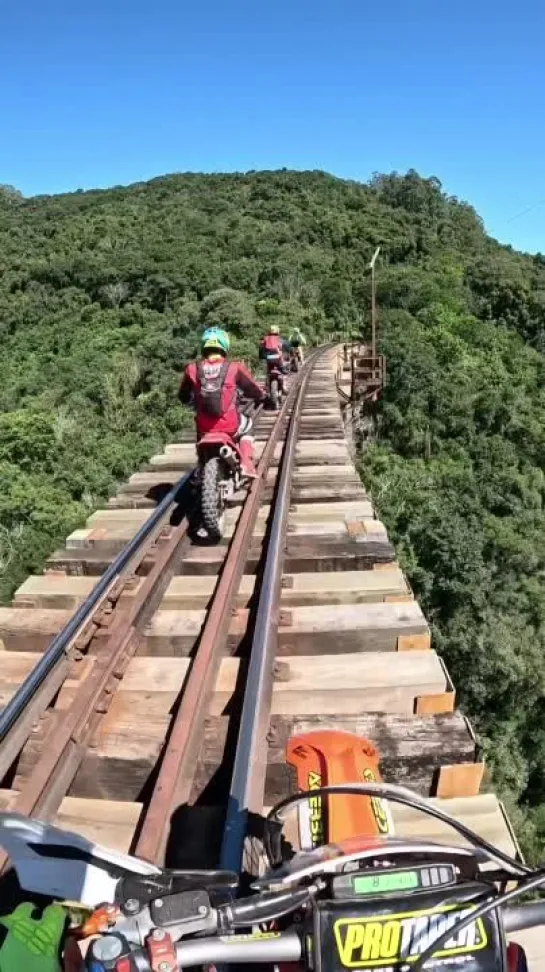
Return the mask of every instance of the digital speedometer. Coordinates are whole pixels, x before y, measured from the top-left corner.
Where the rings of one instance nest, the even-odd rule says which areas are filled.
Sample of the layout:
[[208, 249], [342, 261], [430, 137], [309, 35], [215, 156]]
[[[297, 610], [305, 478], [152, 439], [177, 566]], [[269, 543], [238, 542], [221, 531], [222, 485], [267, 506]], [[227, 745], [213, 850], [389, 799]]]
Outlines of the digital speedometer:
[[332, 882], [333, 895], [337, 898], [346, 898], [404, 892], [432, 890], [454, 884], [456, 880], [456, 871], [451, 863], [406, 869], [383, 868], [342, 874], [335, 876]]
[[385, 872], [374, 875], [358, 876], [352, 877], [352, 885], [353, 889], [356, 894], [368, 894], [407, 890], [417, 888], [420, 886], [418, 871], [411, 871]]

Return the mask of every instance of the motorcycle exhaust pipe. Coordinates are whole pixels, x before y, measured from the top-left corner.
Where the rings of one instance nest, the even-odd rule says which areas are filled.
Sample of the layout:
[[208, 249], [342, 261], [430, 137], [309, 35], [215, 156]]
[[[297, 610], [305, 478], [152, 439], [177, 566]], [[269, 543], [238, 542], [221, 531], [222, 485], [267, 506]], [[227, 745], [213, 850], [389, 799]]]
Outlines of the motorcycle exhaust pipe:
[[234, 453], [230, 446], [226, 445], [220, 446], [219, 453], [220, 456], [233, 470], [236, 466], [236, 461]]

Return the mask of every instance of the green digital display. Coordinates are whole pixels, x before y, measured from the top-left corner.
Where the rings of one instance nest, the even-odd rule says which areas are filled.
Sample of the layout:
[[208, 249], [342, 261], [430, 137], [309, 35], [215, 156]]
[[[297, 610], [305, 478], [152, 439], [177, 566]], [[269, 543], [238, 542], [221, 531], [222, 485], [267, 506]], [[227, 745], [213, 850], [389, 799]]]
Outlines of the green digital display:
[[418, 871], [405, 871], [394, 873], [382, 873], [374, 875], [356, 876], [353, 879], [353, 891], [357, 894], [369, 894], [400, 891], [418, 888], [420, 885]]

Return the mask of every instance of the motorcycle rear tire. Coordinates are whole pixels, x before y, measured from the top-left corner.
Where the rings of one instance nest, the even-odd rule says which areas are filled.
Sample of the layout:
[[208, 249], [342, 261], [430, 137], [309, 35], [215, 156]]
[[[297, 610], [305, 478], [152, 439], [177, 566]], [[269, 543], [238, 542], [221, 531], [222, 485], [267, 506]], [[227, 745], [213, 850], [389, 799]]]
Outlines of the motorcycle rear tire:
[[275, 410], [277, 410], [279, 406], [279, 387], [277, 379], [272, 379], [270, 385], [270, 396], [272, 405]]
[[201, 516], [202, 524], [210, 539], [221, 539], [224, 522], [224, 515], [223, 502], [219, 484], [222, 477], [221, 462], [219, 457], [213, 456], [205, 464], [202, 472], [201, 493]]

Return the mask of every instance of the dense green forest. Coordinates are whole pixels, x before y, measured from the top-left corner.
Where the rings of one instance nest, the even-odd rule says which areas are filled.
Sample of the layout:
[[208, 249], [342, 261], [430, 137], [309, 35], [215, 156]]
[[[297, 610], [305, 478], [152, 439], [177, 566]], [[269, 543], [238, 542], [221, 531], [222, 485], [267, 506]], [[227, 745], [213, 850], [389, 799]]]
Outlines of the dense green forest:
[[345, 335], [365, 332], [369, 302], [368, 260], [377, 244], [382, 246], [378, 283], [382, 348], [388, 359], [389, 381], [380, 410], [377, 441], [361, 457], [362, 472], [433, 626], [435, 642], [462, 691], [461, 701], [480, 729], [496, 785], [523, 808], [518, 824], [527, 849], [537, 855], [545, 844], [545, 578], [545, 257], [521, 255], [490, 240], [473, 208], [444, 194], [437, 179], [421, 179], [417, 174], [377, 176], [367, 185], [342, 181], [322, 173], [281, 171], [232, 175], [176, 175], [125, 188], [25, 200], [8, 186], [0, 190], [0, 324], [3, 346], [0, 375], [0, 598], [7, 600], [15, 587], [136, 465], [191, 420], [174, 398], [178, 376], [203, 324], [222, 321], [231, 329], [236, 351], [252, 362], [258, 337], [271, 320], [287, 329], [296, 321], [315, 341], [332, 331]]

